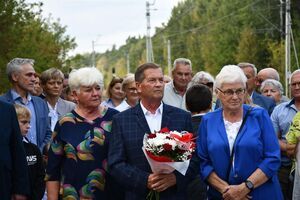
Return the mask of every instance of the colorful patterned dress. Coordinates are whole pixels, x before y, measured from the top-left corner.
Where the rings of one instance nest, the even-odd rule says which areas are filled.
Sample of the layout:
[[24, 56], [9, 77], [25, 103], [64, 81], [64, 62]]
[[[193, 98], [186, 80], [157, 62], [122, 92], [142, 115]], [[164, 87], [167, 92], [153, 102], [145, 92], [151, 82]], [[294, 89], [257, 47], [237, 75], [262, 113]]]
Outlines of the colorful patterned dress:
[[80, 116], [74, 111], [73, 111], [62, 118], [56, 125], [53, 135], [51, 144], [48, 155], [48, 164], [46, 172], [46, 181], [61, 181], [61, 189], [62, 199], [83, 199], [87, 198], [94, 199], [106, 199], [107, 195], [105, 191], [107, 159], [108, 145], [106, 140], [111, 131], [111, 124], [113, 115], [119, 112], [110, 108], [104, 108], [101, 113], [101, 116], [92, 121], [90, 121]]

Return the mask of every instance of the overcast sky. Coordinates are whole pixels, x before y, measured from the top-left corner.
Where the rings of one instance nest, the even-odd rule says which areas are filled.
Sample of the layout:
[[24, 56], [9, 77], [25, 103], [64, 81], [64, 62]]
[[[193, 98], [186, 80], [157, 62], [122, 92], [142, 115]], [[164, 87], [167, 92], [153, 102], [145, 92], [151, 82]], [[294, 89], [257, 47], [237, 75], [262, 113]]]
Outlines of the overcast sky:
[[[121, 45], [125, 44], [125, 40], [130, 36], [146, 35], [146, 19], [145, 15], [146, 9], [146, 0], [43, 0], [43, 14], [46, 18], [50, 13], [54, 19], [60, 19], [61, 24], [67, 26], [67, 34], [76, 38], [77, 48], [70, 53], [74, 56], [75, 53], [92, 52], [92, 41], [96, 41], [95, 50], [98, 52], [103, 52], [107, 49], [111, 49], [112, 45], [116, 44], [118, 48]], [[161, 26], [162, 23], [166, 23], [170, 17], [172, 8], [181, 0], [156, 0], [155, 5], [150, 8], [157, 10], [151, 10], [151, 33], [154, 34], [154, 27]], [[38, 2], [38, 0], [25, 0], [28, 2]], [[151, 4], [154, 0], [150, 0]]]

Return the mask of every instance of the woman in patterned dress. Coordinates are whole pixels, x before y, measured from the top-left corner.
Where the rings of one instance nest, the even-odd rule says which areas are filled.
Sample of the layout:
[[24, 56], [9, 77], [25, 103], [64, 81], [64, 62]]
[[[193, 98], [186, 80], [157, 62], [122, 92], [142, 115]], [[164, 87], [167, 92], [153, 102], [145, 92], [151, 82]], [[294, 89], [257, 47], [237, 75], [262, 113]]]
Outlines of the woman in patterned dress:
[[110, 108], [100, 106], [101, 100], [101, 92], [103, 85], [103, 75], [95, 68], [82, 68], [75, 71], [71, 72], [69, 79], [69, 85], [77, 102], [77, 106], [72, 112], [67, 114], [57, 122], [56, 126], [53, 133], [51, 144], [49, 151], [48, 163], [46, 173], [48, 200], [57, 200], [60, 195], [62, 199], [83, 199], [87, 200], [96, 199], [108, 199], [107, 188], [108, 190], [107, 181], [108, 175], [106, 167], [107, 151], [108, 146], [107, 142], [111, 129], [111, 121], [113, 116], [117, 111]]

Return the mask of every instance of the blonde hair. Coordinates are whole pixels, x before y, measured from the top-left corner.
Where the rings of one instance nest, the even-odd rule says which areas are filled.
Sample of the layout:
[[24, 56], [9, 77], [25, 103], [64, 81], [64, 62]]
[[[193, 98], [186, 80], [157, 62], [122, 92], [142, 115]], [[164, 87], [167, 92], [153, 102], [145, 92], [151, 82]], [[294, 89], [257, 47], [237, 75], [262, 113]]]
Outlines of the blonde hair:
[[124, 91], [126, 86], [133, 82], [135, 82], [134, 74], [128, 73], [130, 74], [127, 74], [124, 78], [122, 82], [122, 90]]
[[14, 105], [17, 115], [19, 121], [20, 118], [30, 119], [31, 118], [31, 114], [29, 109], [21, 105], [17, 104]]

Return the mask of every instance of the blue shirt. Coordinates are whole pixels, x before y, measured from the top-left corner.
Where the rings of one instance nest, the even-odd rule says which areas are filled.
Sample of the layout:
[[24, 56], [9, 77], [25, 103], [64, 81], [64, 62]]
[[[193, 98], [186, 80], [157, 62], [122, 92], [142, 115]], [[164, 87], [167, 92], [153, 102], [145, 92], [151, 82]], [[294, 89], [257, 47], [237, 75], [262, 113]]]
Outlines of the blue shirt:
[[26, 137], [31, 141], [29, 142], [36, 144], [37, 146], [37, 138], [36, 121], [36, 116], [34, 106], [32, 100], [32, 98], [30, 94], [27, 95], [27, 101], [24, 101], [20, 95], [14, 90], [12, 88], [11, 92], [14, 103], [24, 106], [29, 109], [31, 114], [30, 123], [30, 128]]
[[105, 106], [111, 108], [115, 108], [116, 107], [113, 103], [113, 102], [110, 98], [106, 100], [101, 103], [101, 106]]
[[[278, 134], [279, 138], [286, 140], [286, 134], [288, 133], [289, 129], [294, 117], [298, 111], [295, 105], [294, 104], [294, 99], [291, 100], [280, 104], [275, 107], [272, 113], [271, 118], [272, 123], [276, 134]], [[290, 160], [287, 156], [283, 155], [281, 155], [281, 161], [283, 165], [288, 165], [290, 164]]]

